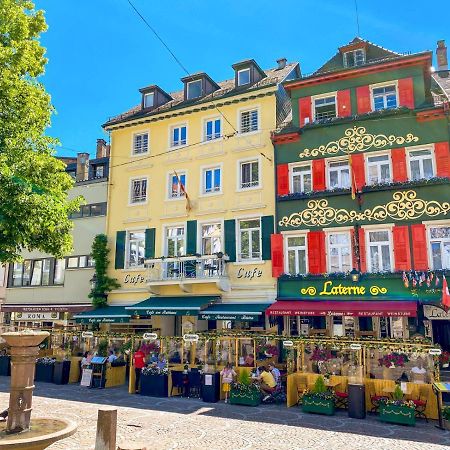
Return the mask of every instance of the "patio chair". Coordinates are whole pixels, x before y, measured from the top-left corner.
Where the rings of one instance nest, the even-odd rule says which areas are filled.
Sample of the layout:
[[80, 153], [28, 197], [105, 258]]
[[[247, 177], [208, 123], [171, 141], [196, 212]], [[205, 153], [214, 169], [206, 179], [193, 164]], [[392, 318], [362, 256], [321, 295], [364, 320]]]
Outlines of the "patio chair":
[[380, 404], [380, 402], [384, 400], [388, 400], [389, 397], [385, 395], [379, 395], [376, 393], [375, 386], [373, 382], [369, 382], [368, 385], [369, 394], [372, 406], [370, 412], [374, 412], [374, 413], [378, 412]]
[[411, 400], [414, 402], [415, 408], [415, 416], [418, 418], [424, 418], [428, 423], [428, 419], [425, 413], [425, 412], [427, 405], [427, 400], [429, 392], [426, 386], [427, 385], [419, 386], [419, 397], [416, 399]]

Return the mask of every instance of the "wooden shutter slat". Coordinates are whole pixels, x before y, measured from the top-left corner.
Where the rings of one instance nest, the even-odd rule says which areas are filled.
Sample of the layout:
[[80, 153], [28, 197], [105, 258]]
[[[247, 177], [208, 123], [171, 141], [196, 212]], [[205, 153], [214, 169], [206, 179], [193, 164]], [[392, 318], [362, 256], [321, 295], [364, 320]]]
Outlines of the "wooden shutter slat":
[[312, 120], [311, 101], [311, 97], [305, 97], [299, 99], [299, 123], [300, 127], [303, 127], [308, 122], [308, 118], [310, 123]]
[[364, 187], [365, 183], [365, 171], [364, 154], [356, 154], [351, 156], [351, 162], [352, 172], [351, 176], [354, 178], [354, 182], [356, 187], [359, 191]]
[[399, 106], [408, 107], [406, 108], [414, 109], [414, 85], [412, 76], [407, 78], [403, 78], [398, 80], [399, 102]]
[[426, 237], [426, 230], [424, 224], [415, 224], [411, 226], [412, 241], [414, 264], [414, 270], [428, 270], [427, 246]]
[[449, 142], [440, 142], [435, 144], [435, 149], [436, 171], [436, 175], [439, 177], [450, 177], [450, 157]]
[[338, 117], [346, 117], [351, 116], [352, 113], [351, 108], [351, 96], [350, 89], [346, 89], [348, 90], [341, 90], [337, 92]]
[[280, 197], [281, 196], [289, 194], [289, 168], [288, 164], [281, 164], [277, 166], [277, 193]]
[[283, 236], [280, 234], [271, 234], [271, 248], [272, 270], [272, 276], [277, 278], [284, 273], [284, 261], [283, 240]]
[[126, 235], [126, 231], [117, 231], [116, 236], [115, 260], [115, 269], [123, 269], [125, 265], [125, 249]]
[[391, 153], [393, 177], [393, 182], [402, 182], [407, 181], [407, 175], [406, 156], [405, 149], [403, 148], [392, 149]]
[[325, 235], [324, 231], [310, 231], [307, 236], [308, 244], [308, 253], [309, 273], [314, 274], [322, 274], [326, 272], [325, 247]]
[[313, 191], [322, 191], [326, 189], [325, 172], [325, 159], [316, 159], [312, 161], [312, 175]]
[[367, 265], [366, 246], [365, 235], [365, 231], [363, 228], [359, 228], [358, 233], [359, 250], [360, 266], [360, 272], [363, 273], [367, 272]]
[[271, 260], [271, 236], [274, 232], [274, 215], [264, 216], [261, 219], [261, 225], [262, 247], [261, 252], [263, 260]]
[[395, 270], [400, 271], [407, 271], [411, 270], [411, 259], [409, 239], [409, 230], [408, 226], [397, 226], [397, 225], [393, 227], [394, 260], [395, 262]]
[[156, 229], [154, 228], [147, 228], [145, 231], [145, 258], [154, 258], [155, 256], [155, 243]]
[[224, 220], [224, 225], [225, 247], [225, 252], [228, 256], [230, 262], [236, 262], [236, 225], [234, 219]]
[[358, 114], [364, 114], [372, 111], [370, 96], [370, 89], [368, 85], [366, 86], [361, 86], [356, 88], [357, 102], [357, 110]]

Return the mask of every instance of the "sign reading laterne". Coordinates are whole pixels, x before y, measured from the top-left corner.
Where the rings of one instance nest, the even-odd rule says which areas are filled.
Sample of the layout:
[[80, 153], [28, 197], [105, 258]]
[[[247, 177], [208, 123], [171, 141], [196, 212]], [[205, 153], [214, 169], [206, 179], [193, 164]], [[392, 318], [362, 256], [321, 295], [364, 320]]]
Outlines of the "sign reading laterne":
[[314, 286], [310, 286], [300, 289], [300, 293], [303, 295], [316, 296], [316, 295], [323, 296], [364, 296], [369, 294], [372, 296], [376, 296], [380, 294], [385, 294], [389, 291], [384, 287], [380, 287], [376, 285], [372, 285], [369, 287], [358, 285], [345, 285], [341, 283], [337, 284], [333, 283], [333, 281], [325, 281], [323, 284], [321, 289], [319, 290]]

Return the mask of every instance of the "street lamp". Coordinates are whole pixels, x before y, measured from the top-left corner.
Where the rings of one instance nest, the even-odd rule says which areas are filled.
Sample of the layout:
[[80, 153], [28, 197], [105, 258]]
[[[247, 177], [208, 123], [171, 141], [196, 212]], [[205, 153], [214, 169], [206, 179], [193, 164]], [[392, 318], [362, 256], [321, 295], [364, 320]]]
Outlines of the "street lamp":
[[351, 272], [350, 273], [351, 278], [352, 282], [357, 283], [359, 280], [360, 276], [360, 272], [354, 268], [353, 268]]
[[93, 276], [90, 280], [91, 289], [94, 290], [97, 286], [97, 276], [95, 272]]

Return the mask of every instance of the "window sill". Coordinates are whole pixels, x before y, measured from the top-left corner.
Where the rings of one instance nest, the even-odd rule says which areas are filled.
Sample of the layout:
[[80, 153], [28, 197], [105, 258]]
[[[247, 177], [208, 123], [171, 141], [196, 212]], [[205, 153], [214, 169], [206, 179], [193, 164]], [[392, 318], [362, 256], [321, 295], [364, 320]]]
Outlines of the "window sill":
[[27, 289], [46, 288], [63, 288], [64, 286], [64, 284], [55, 284], [53, 285], [45, 285], [27, 286], [10, 286], [5, 289]]
[[260, 185], [258, 185], [258, 186], [246, 188], [240, 188], [236, 189], [236, 192], [246, 192], [253, 191], [262, 190], [262, 186]]
[[166, 197], [165, 202], [172, 202], [177, 201], [186, 200], [186, 197], [184, 196], [182, 197], [167, 198]]
[[223, 142], [223, 136], [221, 136], [221, 137], [209, 140], [205, 140], [199, 143], [198, 145], [207, 145]]
[[148, 200], [144, 202], [130, 203], [128, 203], [127, 207], [135, 207], [144, 206], [148, 204]]
[[144, 265], [139, 267], [132, 267], [121, 269], [115, 269], [118, 270], [121, 272], [138, 272], [144, 270], [146, 270]]
[[206, 198], [219, 196], [223, 195], [223, 191], [216, 191], [218, 192], [207, 193], [203, 193], [199, 194], [199, 198]]
[[237, 261], [232, 263], [233, 266], [248, 265], [261, 265], [266, 264], [266, 261], [264, 260], [257, 259], [253, 260], [249, 260]]
[[133, 158], [136, 158], [142, 156], [146, 156], [150, 153], [148, 149], [146, 152], [136, 153], [132, 152], [130, 156]]
[[241, 131], [237, 133], [236, 137], [242, 137], [251, 136], [259, 134], [263, 133], [262, 132], [262, 130], [258, 129], [258, 130], [246, 132], [241, 132]]

